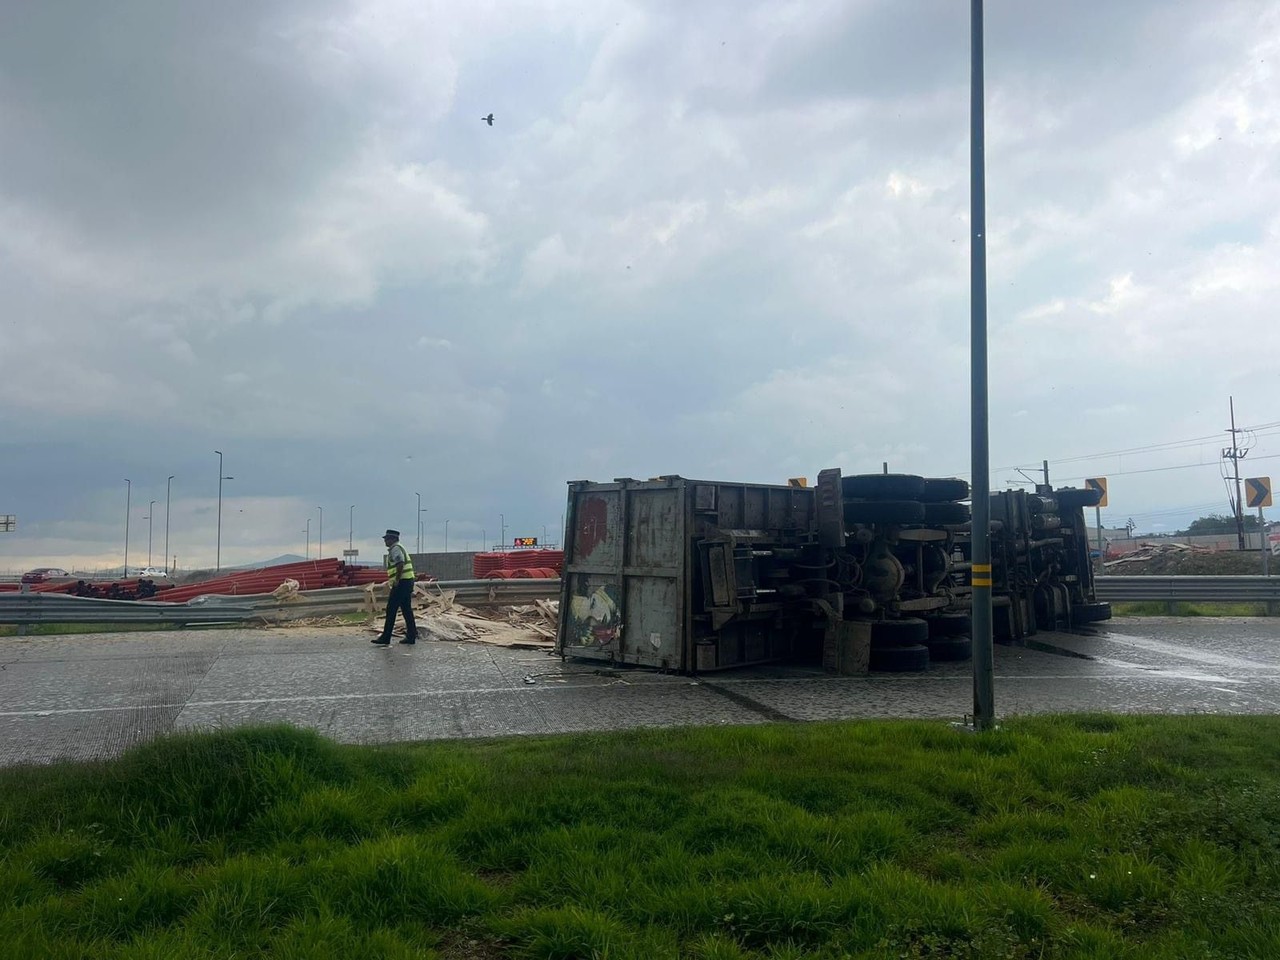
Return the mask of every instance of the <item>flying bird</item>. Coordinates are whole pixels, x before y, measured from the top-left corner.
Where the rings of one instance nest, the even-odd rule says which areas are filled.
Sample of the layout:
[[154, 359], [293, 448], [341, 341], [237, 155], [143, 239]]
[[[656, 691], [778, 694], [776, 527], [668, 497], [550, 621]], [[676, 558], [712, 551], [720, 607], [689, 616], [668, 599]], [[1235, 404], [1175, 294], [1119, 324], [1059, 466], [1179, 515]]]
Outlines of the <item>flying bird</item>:
[[485, 117], [482, 117], [482, 120], [492, 127], [494, 120], [494, 116], [492, 112]]

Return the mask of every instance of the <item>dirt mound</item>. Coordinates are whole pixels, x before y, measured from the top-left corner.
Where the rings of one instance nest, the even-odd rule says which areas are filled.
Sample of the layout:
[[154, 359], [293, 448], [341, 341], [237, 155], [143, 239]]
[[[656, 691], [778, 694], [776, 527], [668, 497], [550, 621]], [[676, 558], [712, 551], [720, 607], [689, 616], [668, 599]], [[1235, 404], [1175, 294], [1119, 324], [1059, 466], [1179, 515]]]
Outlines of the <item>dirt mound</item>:
[[[1262, 571], [1262, 560], [1258, 551], [1213, 551], [1174, 543], [1166, 544], [1148, 544], [1133, 552], [1103, 564], [1102, 575], [1128, 576], [1205, 576], [1260, 575]], [[1280, 558], [1272, 558], [1272, 568], [1280, 568]]]

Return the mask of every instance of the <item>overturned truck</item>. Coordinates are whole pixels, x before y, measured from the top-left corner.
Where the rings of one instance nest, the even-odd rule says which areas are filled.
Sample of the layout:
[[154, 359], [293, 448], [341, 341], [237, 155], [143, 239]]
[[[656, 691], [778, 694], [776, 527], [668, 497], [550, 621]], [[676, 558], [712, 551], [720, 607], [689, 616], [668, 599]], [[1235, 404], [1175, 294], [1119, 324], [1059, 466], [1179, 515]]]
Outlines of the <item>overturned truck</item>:
[[[558, 650], [563, 655], [694, 673], [776, 661], [820, 664], [843, 672], [923, 670], [932, 662], [970, 657], [971, 555], [970, 490], [965, 480], [894, 474], [841, 475], [840, 470], [823, 470], [815, 486], [724, 483], [665, 476], [650, 480], [570, 483]], [[1109, 606], [1097, 602], [1082, 508], [1093, 504], [1093, 491], [1039, 486], [1034, 493], [1014, 490], [991, 494], [994, 625], [997, 639], [1015, 643], [1041, 629], [1068, 629], [1110, 617]]]

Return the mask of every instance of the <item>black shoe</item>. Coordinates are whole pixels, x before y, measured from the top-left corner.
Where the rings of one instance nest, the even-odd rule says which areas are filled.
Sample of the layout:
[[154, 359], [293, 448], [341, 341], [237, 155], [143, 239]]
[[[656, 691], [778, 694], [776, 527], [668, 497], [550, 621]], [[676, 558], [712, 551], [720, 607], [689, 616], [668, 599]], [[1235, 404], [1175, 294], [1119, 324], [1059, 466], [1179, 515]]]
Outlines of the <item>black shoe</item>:
[[416, 642], [416, 637], [412, 638], [408, 638], [402, 639], [397, 643], [404, 645], [414, 645]]
[[378, 637], [371, 640], [370, 643], [377, 645], [389, 645], [390, 641], [389, 638]]

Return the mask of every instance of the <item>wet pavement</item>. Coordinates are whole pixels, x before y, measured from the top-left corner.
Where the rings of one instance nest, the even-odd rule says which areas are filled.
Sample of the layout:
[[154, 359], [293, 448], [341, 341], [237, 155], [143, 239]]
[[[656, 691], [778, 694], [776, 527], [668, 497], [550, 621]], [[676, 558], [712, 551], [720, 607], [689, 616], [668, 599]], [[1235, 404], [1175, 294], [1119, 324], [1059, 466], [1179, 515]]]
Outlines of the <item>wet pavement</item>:
[[[0, 764], [105, 758], [166, 732], [280, 722], [309, 727], [342, 742], [367, 743], [689, 725], [717, 725], [878, 717], [962, 719], [972, 706], [971, 664], [937, 663], [925, 674], [874, 674], [869, 677], [836, 677], [808, 667], [760, 667], [691, 678], [561, 659], [546, 653], [453, 642], [374, 648], [359, 627], [302, 629], [189, 631], [0, 639]], [[995, 647], [996, 694], [998, 714], [1091, 711], [1170, 713], [1280, 713], [1280, 618], [1197, 619], [1118, 619], [1091, 635], [1040, 634], [1029, 647]]]

